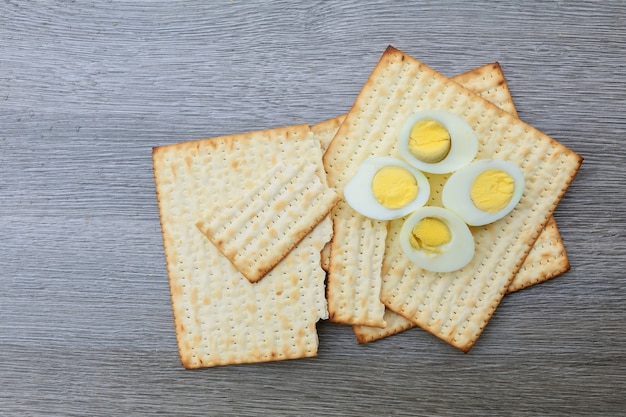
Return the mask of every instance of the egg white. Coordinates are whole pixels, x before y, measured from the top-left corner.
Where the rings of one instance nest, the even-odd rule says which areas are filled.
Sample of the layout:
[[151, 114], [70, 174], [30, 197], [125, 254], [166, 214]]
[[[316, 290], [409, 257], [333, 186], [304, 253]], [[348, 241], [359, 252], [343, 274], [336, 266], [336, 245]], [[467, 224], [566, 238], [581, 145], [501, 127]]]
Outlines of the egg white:
[[[418, 266], [426, 270], [434, 272], [451, 272], [460, 269], [468, 264], [474, 256], [475, 251], [473, 235], [463, 220], [455, 214], [445, 208], [439, 207], [430, 206], [420, 208], [410, 215], [404, 222], [399, 234], [400, 244], [406, 256], [414, 263]], [[441, 247], [443, 253], [432, 253], [414, 248], [410, 243], [409, 237], [413, 229], [422, 219], [428, 217], [434, 217], [443, 221], [449, 228], [452, 236], [451, 241]]]
[[[428, 200], [430, 196], [430, 184], [424, 174], [402, 161], [396, 158], [386, 157], [370, 157], [361, 163], [356, 173], [343, 189], [344, 198], [353, 209], [359, 213], [367, 217], [378, 220], [390, 220], [402, 217], [423, 206]], [[398, 166], [403, 168], [412, 173], [417, 182], [418, 188], [418, 193], [412, 201], [403, 207], [396, 209], [390, 209], [380, 204], [376, 199], [372, 191], [372, 180], [377, 171], [386, 166]]]
[[[442, 203], [444, 207], [454, 212], [465, 221], [468, 225], [475, 226], [482, 226], [496, 221], [502, 218], [512, 211], [514, 207], [518, 204], [523, 194], [524, 188], [524, 176], [522, 170], [516, 165], [508, 161], [488, 159], [484, 159], [472, 163], [460, 169], [450, 176], [443, 188], [442, 195]], [[499, 211], [494, 213], [489, 213], [481, 210], [474, 205], [470, 197], [471, 186], [475, 178], [484, 171], [491, 169], [498, 169], [506, 172], [514, 179], [514, 191], [511, 200], [506, 207]]]
[[[469, 163], [474, 159], [478, 150], [478, 139], [476, 134], [469, 124], [459, 116], [442, 110], [425, 110], [414, 114], [406, 120], [401, 129], [398, 139], [398, 150], [402, 158], [411, 165], [420, 170], [428, 173], [441, 174], [452, 172]], [[436, 163], [427, 163], [420, 160], [413, 155], [409, 149], [409, 139], [411, 130], [414, 124], [424, 119], [431, 119], [436, 121], [443, 125], [449, 132], [451, 140], [451, 144], [450, 151], [444, 159]]]

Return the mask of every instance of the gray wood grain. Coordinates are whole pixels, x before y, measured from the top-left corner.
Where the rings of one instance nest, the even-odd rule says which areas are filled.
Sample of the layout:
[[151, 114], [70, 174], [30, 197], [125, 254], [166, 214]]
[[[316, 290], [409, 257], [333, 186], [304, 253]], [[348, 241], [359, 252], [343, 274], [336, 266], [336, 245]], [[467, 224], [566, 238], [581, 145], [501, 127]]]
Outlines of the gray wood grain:
[[[626, 405], [626, 209], [624, 136], [626, 132], [626, 3], [618, 1], [544, 2], [245, 2], [237, 1], [35, 2], [1, 1], [0, 7], [0, 415], [351, 415], [619, 415]], [[177, 355], [151, 167], [151, 147], [163, 144], [305, 122], [317, 122], [346, 111], [388, 43], [451, 76], [496, 59], [503, 66], [521, 118], [565, 144], [586, 158], [582, 168], [555, 214], [573, 269], [559, 278], [506, 297], [472, 352], [463, 354], [419, 329], [360, 347], [347, 327], [320, 322], [320, 356], [311, 359], [190, 371], [182, 370]]]

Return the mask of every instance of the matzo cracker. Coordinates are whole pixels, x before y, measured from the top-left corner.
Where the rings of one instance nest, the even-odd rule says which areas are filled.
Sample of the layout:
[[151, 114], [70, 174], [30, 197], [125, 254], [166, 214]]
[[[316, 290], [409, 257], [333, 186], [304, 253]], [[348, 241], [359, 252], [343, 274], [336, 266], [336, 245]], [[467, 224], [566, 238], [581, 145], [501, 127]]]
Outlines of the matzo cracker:
[[[512, 282], [507, 289], [507, 294], [555, 277], [569, 270], [569, 261], [553, 217], [542, 231]], [[498, 63], [491, 63], [452, 78], [455, 81], [477, 93], [511, 114], [516, 116], [517, 112], [501, 68]], [[359, 325], [353, 326], [354, 333], [359, 343], [365, 343], [381, 339], [388, 336], [393, 335], [416, 326], [415, 324], [386, 308], [384, 315], [386, 324], [384, 328]], [[438, 176], [430, 175], [434, 191], [442, 189], [446, 176]]]

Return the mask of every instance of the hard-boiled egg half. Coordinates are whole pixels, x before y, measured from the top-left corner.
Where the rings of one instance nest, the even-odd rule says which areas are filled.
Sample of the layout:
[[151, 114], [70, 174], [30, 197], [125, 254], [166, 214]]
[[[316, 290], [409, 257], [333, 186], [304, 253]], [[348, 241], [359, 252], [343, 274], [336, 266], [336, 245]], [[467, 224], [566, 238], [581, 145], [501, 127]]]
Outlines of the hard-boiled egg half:
[[474, 226], [486, 225], [502, 218], [512, 211], [522, 197], [524, 186], [524, 177], [521, 169], [516, 165], [508, 161], [488, 159], [484, 159], [472, 163], [460, 169], [450, 176], [443, 188], [442, 195], [443, 206], [454, 212], [469, 225]]
[[418, 209], [405, 220], [399, 234], [400, 244], [407, 257], [418, 266], [424, 269], [435, 272], [450, 272], [462, 268], [472, 260], [475, 251], [473, 237], [468, 227], [462, 219], [447, 209], [439, 207], [430, 206]]
[[407, 119], [401, 129], [398, 140], [398, 149], [401, 157], [411, 165], [422, 171], [437, 174], [449, 173], [471, 162], [474, 158], [478, 149], [478, 140], [474, 131], [468, 123], [457, 115], [441, 110], [426, 110], [414, 114]]
[[428, 201], [430, 194], [430, 185], [424, 174], [399, 159], [388, 157], [370, 157], [362, 162], [356, 173], [344, 188], [344, 197], [348, 203], [354, 210], [367, 217], [379, 220], [390, 220], [402, 217], [421, 207]]

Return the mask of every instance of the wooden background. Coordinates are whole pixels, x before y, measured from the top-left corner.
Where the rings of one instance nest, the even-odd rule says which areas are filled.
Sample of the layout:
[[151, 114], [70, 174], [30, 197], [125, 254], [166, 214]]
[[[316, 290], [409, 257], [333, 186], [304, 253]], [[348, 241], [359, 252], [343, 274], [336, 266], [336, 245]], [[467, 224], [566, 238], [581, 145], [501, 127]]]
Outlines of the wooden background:
[[[619, 415], [626, 406], [626, 150], [626, 3], [595, 1], [401, 2], [87, 1], [2, 1], [0, 12], [0, 416], [79, 415], [346, 415]], [[450, 76], [495, 60], [502, 64], [521, 118], [583, 155], [586, 161], [555, 214], [571, 261], [572, 271], [551, 281], [506, 297], [471, 353], [463, 354], [418, 328], [370, 345], [358, 346], [349, 327], [319, 323], [320, 355], [312, 359], [184, 371], [177, 354], [151, 165], [152, 146], [297, 123], [322, 121], [346, 111], [389, 43]]]

